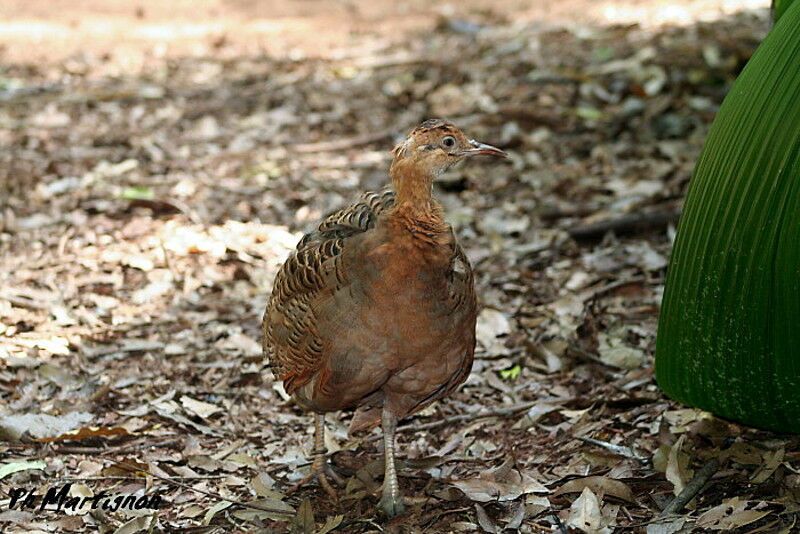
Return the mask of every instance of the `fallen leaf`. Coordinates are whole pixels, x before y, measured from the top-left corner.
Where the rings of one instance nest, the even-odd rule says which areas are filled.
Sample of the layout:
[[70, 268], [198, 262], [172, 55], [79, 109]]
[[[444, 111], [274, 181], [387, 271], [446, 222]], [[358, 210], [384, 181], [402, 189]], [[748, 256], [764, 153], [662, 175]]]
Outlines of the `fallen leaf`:
[[190, 412], [204, 419], [205, 419], [214, 414], [223, 411], [223, 408], [207, 402], [197, 400], [187, 396], [181, 396], [180, 401], [184, 408]]
[[627, 345], [620, 339], [601, 334], [598, 337], [600, 345], [598, 349], [599, 360], [608, 365], [627, 370], [635, 369], [641, 367], [645, 360], [645, 354], [642, 350]]
[[570, 480], [553, 492], [554, 497], [566, 493], [577, 493], [582, 492], [584, 488], [589, 488], [595, 493], [601, 495], [609, 495], [630, 502], [635, 502], [633, 494], [630, 488], [623, 482], [608, 477], [600, 476], [589, 476]]
[[179, 414], [173, 413], [163, 408], [164, 403], [155, 408], [156, 413], [162, 417], [169, 419], [173, 421], [193, 428], [206, 435], [219, 435], [217, 431], [208, 426], [199, 424]]
[[300, 532], [303, 534], [313, 534], [316, 527], [314, 515], [310, 500], [308, 499], [303, 499], [300, 506], [297, 510], [295, 515], [292, 519], [291, 523], [295, 526], [295, 531]]
[[42, 442], [69, 441], [78, 441], [95, 438], [112, 436], [129, 435], [128, 429], [120, 427], [86, 427], [75, 431], [66, 433], [59, 436], [47, 438], [41, 438], [36, 441]]
[[546, 510], [551, 508], [551, 503], [547, 497], [536, 495], [528, 495], [525, 499], [525, 512], [527, 517], [533, 517]]
[[764, 454], [764, 462], [753, 475], [751, 478], [751, 482], [755, 484], [760, 484], [768, 480], [781, 464], [784, 460], [785, 452], [784, 448], [782, 447], [775, 451], [766, 451]]
[[681, 530], [686, 522], [686, 518], [680, 517], [674, 517], [661, 519], [648, 525], [646, 529], [646, 534], [673, 534]]
[[229, 350], [234, 352], [241, 353], [247, 356], [261, 356], [263, 348], [260, 343], [254, 339], [240, 332], [229, 335], [229, 336], [215, 343], [215, 347], [224, 350]]
[[137, 517], [125, 523], [115, 530], [113, 534], [132, 534], [146, 530], [150, 528], [150, 525], [153, 518], [149, 516], [143, 516]]
[[150, 466], [146, 463], [140, 462], [132, 458], [126, 458], [101, 470], [101, 474], [105, 476], [145, 477], [150, 471]]
[[521, 502], [515, 502], [511, 504], [511, 512], [503, 519], [506, 523], [504, 529], [511, 529], [515, 531], [519, 529], [526, 515], [526, 505]]
[[262, 472], [255, 476], [251, 481], [251, 487], [258, 496], [275, 498], [283, 495], [273, 489], [275, 482], [269, 474], [265, 472]]
[[470, 499], [477, 502], [506, 501], [512, 501], [523, 495], [531, 493], [550, 493], [547, 488], [526, 473], [522, 473], [515, 469], [505, 469], [499, 468], [485, 471], [475, 478], [450, 482], [463, 492]]
[[28, 433], [31, 437], [38, 439], [59, 436], [74, 429], [80, 425], [92, 421], [92, 414], [84, 412], [70, 412], [60, 416], [54, 416], [46, 414], [31, 414], [11, 415], [0, 417], [0, 437], [9, 441], [17, 442], [24, 433]]
[[479, 525], [483, 531], [492, 534], [496, 534], [498, 531], [498, 527], [491, 519], [488, 515], [483, 507], [479, 504], [475, 502], [476, 516]]
[[663, 415], [664, 419], [670, 423], [670, 432], [677, 434], [686, 432], [692, 424], [708, 419], [713, 419], [713, 415], [702, 410], [696, 409], [682, 409], [665, 412]]
[[673, 492], [677, 496], [683, 489], [692, 476], [692, 472], [688, 469], [689, 457], [682, 450], [686, 436], [684, 433], [671, 448], [668, 456], [665, 474], [667, 480], [673, 484]]
[[612, 530], [609, 528], [605, 519], [602, 515], [600, 507], [600, 501], [590, 488], [586, 487], [578, 498], [572, 503], [566, 523], [588, 534], [611, 534]]
[[340, 525], [343, 520], [343, 515], [335, 515], [337, 516], [327, 518], [325, 524], [314, 534], [327, 534], [336, 529]]
[[500, 311], [490, 308], [484, 308], [480, 313], [477, 319], [476, 332], [476, 339], [489, 353], [502, 352], [502, 345], [497, 338], [511, 332], [511, 325], [507, 317]]
[[0, 480], [11, 474], [22, 471], [29, 470], [44, 470], [47, 466], [46, 462], [39, 460], [37, 461], [17, 462], [13, 462], [0, 466]]
[[270, 510], [262, 510], [251, 508], [247, 508], [235, 511], [230, 514], [239, 519], [251, 521], [269, 519], [275, 521], [286, 521], [295, 514], [294, 508], [290, 505], [278, 499], [268, 498], [264, 498], [252, 501], [247, 504], [272, 509]]
[[212, 520], [217, 513], [230, 507], [233, 503], [226, 501], [220, 501], [211, 507], [206, 513], [204, 517], [203, 524], [208, 526]]
[[765, 506], [765, 503], [755, 503], [752, 501], [742, 501], [738, 497], [734, 497], [713, 508], [704, 513], [697, 519], [696, 526], [716, 530], [731, 531], [758, 520], [769, 514], [771, 510], [758, 510], [758, 508]]

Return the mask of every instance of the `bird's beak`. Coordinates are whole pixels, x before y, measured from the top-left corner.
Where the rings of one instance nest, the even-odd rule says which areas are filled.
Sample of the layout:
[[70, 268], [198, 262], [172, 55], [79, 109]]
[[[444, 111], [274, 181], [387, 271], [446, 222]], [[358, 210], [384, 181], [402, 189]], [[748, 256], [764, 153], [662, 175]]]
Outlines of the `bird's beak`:
[[508, 154], [504, 151], [500, 149], [490, 145], [478, 142], [474, 140], [469, 140], [471, 148], [463, 151], [459, 154], [467, 156], [478, 155], [484, 155], [507, 158]]

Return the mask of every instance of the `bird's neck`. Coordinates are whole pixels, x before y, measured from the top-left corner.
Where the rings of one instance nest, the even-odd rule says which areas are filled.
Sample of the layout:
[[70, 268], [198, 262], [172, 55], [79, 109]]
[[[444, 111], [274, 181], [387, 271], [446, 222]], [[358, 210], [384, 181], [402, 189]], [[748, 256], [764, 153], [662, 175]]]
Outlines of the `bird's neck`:
[[415, 237], [425, 241], [438, 242], [440, 236], [448, 231], [448, 227], [443, 218], [443, 209], [433, 196], [432, 191], [433, 173], [426, 169], [422, 169], [412, 161], [396, 160], [391, 167], [391, 174], [393, 186], [396, 196], [392, 217], [403, 228], [408, 231]]

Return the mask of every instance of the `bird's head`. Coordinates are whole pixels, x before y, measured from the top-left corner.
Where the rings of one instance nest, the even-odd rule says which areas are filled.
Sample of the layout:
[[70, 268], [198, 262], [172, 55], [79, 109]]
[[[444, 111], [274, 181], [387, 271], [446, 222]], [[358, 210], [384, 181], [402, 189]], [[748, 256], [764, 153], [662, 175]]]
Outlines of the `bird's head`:
[[427, 120], [410, 132], [406, 139], [397, 145], [394, 150], [393, 171], [402, 167], [410, 171], [435, 177], [466, 157], [476, 155], [485, 155], [499, 157], [508, 157], [505, 152], [495, 147], [468, 139], [463, 132], [448, 121], [440, 119]]

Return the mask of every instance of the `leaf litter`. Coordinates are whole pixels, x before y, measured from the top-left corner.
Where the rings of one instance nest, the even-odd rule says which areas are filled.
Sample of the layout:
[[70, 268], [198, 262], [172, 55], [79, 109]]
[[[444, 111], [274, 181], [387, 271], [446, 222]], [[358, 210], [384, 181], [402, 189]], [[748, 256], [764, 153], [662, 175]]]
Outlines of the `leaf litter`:
[[[90, 53], [42, 63], [6, 63], [0, 71], [0, 142], [11, 150], [0, 151], [0, 408], [0, 496], [0, 527], [5, 533], [62, 528], [71, 532], [255, 531], [300, 532], [452, 531], [595, 532], [791, 531], [800, 511], [800, 440], [726, 422], [667, 400], [654, 384], [652, 363], [657, 316], [674, 229], [694, 162], [722, 97], [769, 27], [764, 9], [672, 26], [604, 25], [559, 27], [516, 21], [489, 10], [441, 15], [438, 28], [353, 50], [334, 59], [285, 58], [237, 50], [235, 37], [222, 41], [215, 55], [147, 56], [139, 70], [119, 70], [114, 60]], [[475, 268], [481, 304], [476, 361], [472, 375], [457, 394], [414, 417], [400, 434], [401, 481], [410, 512], [388, 523], [377, 512], [381, 454], [378, 435], [347, 436], [347, 415], [328, 416], [330, 462], [344, 482], [339, 503], [314, 486], [284, 493], [309, 470], [311, 419], [286, 400], [261, 359], [259, 322], [279, 264], [314, 221], [365, 191], [386, 185], [391, 143], [419, 120], [444, 114], [474, 136], [500, 145], [512, 154], [509, 166], [459, 168], [442, 177], [436, 191]], [[119, 512], [68, 516], [5, 509], [11, 487], [47, 489], [70, 477], [88, 492], [159, 493], [168, 504], [155, 515], [129, 517]], [[721, 465], [675, 515], [658, 515], [686, 489], [711, 458]]]

